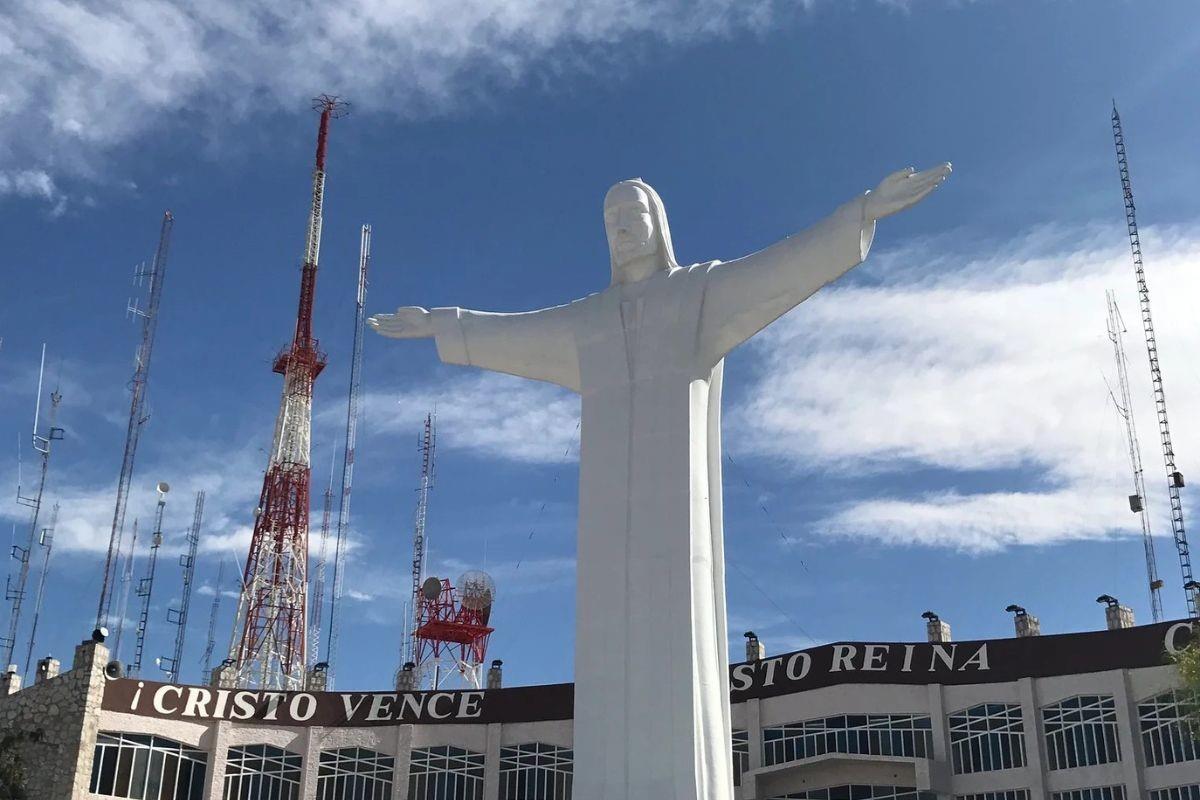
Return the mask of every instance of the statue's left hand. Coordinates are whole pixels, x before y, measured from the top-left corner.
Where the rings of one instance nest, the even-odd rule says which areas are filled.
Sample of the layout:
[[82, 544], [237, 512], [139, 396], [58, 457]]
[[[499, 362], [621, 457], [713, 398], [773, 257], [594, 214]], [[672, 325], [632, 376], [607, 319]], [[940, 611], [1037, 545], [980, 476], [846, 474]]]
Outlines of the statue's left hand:
[[948, 162], [918, 173], [911, 167], [899, 171], [888, 176], [873, 190], [867, 193], [865, 214], [868, 220], [875, 220], [895, 214], [908, 208], [919, 202], [946, 180], [952, 170], [952, 165]]

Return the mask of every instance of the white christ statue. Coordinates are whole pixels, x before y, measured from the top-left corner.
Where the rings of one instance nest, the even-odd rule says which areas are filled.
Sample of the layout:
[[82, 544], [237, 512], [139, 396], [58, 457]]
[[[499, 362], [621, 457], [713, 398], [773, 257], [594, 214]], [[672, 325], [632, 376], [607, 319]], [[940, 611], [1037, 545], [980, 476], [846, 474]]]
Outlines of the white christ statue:
[[723, 359], [732, 349], [865, 259], [878, 220], [914, 205], [946, 179], [952, 168], [946, 164], [922, 172], [898, 171], [812, 227], [759, 252], [731, 261], [680, 266], [675, 258], [665, 210], [657, 192], [642, 180], [621, 181], [605, 196], [604, 217], [611, 258], [611, 282], [608, 288], [564, 305], [521, 313], [490, 313], [456, 308], [404, 307], [368, 320], [376, 332], [395, 339], [434, 337], [440, 360], [557, 384], [581, 395], [581, 426], [575, 650], [574, 800], [730, 800], [733, 796], [722, 514], [720, 407]]

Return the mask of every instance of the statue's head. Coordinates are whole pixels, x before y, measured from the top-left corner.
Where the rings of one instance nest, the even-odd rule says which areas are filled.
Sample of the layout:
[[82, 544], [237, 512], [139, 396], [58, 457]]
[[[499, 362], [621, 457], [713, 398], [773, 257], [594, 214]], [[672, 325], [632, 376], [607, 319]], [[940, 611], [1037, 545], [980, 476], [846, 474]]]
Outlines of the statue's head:
[[607, 193], [604, 204], [604, 219], [610, 250], [613, 283], [630, 283], [645, 279], [657, 272], [677, 267], [672, 246], [665, 211], [661, 200], [653, 188], [639, 178], [618, 182]]

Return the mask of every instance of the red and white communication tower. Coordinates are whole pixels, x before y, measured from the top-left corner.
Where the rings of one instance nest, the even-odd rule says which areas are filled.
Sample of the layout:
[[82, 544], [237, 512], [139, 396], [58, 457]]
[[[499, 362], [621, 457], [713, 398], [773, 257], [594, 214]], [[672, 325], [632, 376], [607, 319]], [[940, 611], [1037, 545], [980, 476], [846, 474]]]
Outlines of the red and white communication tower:
[[456, 675], [466, 684], [476, 689], [482, 688], [483, 666], [490, 637], [494, 629], [488, 625], [497, 587], [492, 579], [486, 572], [471, 570], [460, 576], [457, 589], [448, 579], [430, 577], [424, 581], [417, 599], [418, 607], [417, 624], [413, 634], [413, 645], [416, 679], [422, 682], [428, 679], [430, 688], [438, 689]]
[[274, 371], [284, 376], [284, 387], [270, 456], [255, 517], [254, 529], [246, 566], [227, 668], [227, 678], [236, 686], [297, 690], [304, 689], [306, 660], [306, 600], [310, 489], [310, 437], [313, 384], [327, 362], [311, 329], [321, 233], [327, 135], [330, 120], [343, 114], [346, 105], [334, 97], [323, 95], [314, 100], [314, 109], [320, 112], [310, 213], [302, 271], [296, 327], [292, 342], [274, 361]]

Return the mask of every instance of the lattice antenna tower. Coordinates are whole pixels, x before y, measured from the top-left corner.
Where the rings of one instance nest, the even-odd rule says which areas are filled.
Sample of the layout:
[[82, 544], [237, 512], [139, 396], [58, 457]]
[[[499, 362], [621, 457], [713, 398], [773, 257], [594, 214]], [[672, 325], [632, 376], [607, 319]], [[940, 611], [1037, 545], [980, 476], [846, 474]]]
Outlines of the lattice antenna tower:
[[1107, 332], [1113, 346], [1117, 372], [1119, 397], [1113, 393], [1112, 398], [1117, 411], [1123, 420], [1133, 477], [1134, 493], [1128, 497], [1131, 511], [1138, 514], [1141, 523], [1148, 587], [1153, 618], [1155, 622], [1161, 621], [1163, 614], [1161, 595], [1162, 580], [1158, 576], [1139, 441], [1137, 436], [1128, 377], [1127, 358], [1123, 338], [1126, 329], [1113, 293], [1109, 290], [1106, 294], [1108, 311]]
[[130, 592], [133, 582], [133, 576], [136, 558], [136, 548], [138, 536], [138, 520], [136, 516], [133, 522], [130, 548], [125, 560], [120, 580], [120, 598], [118, 603], [116, 629], [112, 653], [114, 659], [119, 660]]
[[159, 658], [160, 668], [167, 673], [168, 682], [179, 682], [195, 571], [196, 557], [202, 524], [205, 499], [205, 491], [198, 491], [196, 496], [193, 520], [191, 527], [186, 535], [187, 552], [181, 555], [179, 562], [183, 570], [182, 577], [181, 600], [180, 609], [168, 609], [167, 616], [168, 622], [177, 626], [173, 655], [169, 658]]
[[149, 614], [155, 576], [158, 551], [163, 541], [162, 526], [165, 504], [165, 498], [170, 489], [166, 482], [159, 482], [156, 487], [158, 498], [156, 509], [154, 534], [153, 532], [146, 577], [140, 580], [136, 592], [141, 601], [141, 607], [136, 632], [135, 655], [129, 671], [129, 675], [139, 675], [141, 669], [149, 618]]
[[1114, 101], [1111, 120], [1120, 178], [1122, 185], [1127, 229], [1135, 271], [1141, 318], [1147, 350], [1160, 438], [1164, 459], [1173, 536], [1179, 558], [1189, 617], [1196, 617], [1198, 608], [1196, 584], [1193, 578], [1189, 547], [1186, 536], [1180, 490], [1184, 485], [1183, 474], [1176, 468], [1175, 456], [1168, 421], [1166, 402], [1156, 337], [1152, 320], [1149, 292], [1145, 274], [1123, 131], [1119, 114]]
[[345, 568], [345, 549], [349, 533], [350, 513], [360, 399], [362, 359], [365, 319], [365, 300], [371, 254], [371, 225], [363, 225], [360, 232], [360, 257], [357, 282], [354, 338], [348, 395], [345, 440], [335, 544], [334, 571], [330, 605], [329, 630], [325, 660], [327, 667], [327, 685], [330, 690], [334, 687], [334, 669], [340, 632], [339, 616]]
[[205, 685], [210, 684], [213, 670], [212, 663], [212, 655], [215, 648], [217, 619], [219, 612], [222, 587], [224, 579], [224, 560], [220, 558], [214, 590], [214, 598], [211, 604], [206, 643], [200, 662], [204, 666], [202, 681]]
[[236, 686], [296, 690], [304, 689], [307, 660], [307, 572], [311, 468], [311, 420], [313, 384], [327, 362], [313, 331], [313, 312], [323, 216], [326, 148], [330, 120], [344, 113], [345, 103], [324, 94], [314, 100], [314, 109], [320, 113], [309, 213], [293, 342], [275, 360], [274, 371], [284, 376], [284, 382], [272, 447], [258, 503], [228, 661], [232, 681]]
[[39, 574], [35, 596], [34, 614], [32, 620], [23, 672], [24, 680], [28, 680], [40, 617], [43, 605], [45, 589], [53, 546], [53, 540], [59, 512], [59, 506], [56, 502], [52, 508], [48, 524], [41, 531], [39, 543], [43, 553], [43, 561]]
[[11, 603], [8, 634], [0, 640], [3, 651], [2, 664], [12, 664], [29, 575], [31, 554], [39, 531], [39, 518], [50, 462], [52, 443], [63, 438], [63, 429], [54, 425], [61, 397], [57, 389], [50, 394], [51, 405], [45, 432], [39, 432], [46, 347], [43, 343], [32, 434], [32, 449], [41, 457], [35, 490], [29, 495], [23, 494], [19, 484], [17, 494], [17, 502], [30, 509], [29, 532], [24, 546], [12, 544], [11, 557], [19, 563], [15, 584], [10, 574], [6, 584], [6, 600]]
[[417, 645], [415, 633], [421, 624], [421, 592], [425, 573], [427, 546], [426, 526], [430, 491], [434, 484], [436, 464], [436, 417], [431, 412], [425, 417], [423, 433], [419, 441], [419, 451], [421, 455], [421, 469], [417, 492], [417, 502], [414, 515], [412, 573], [412, 607], [413, 613], [412, 626], [408, 634], [409, 648], [406, 660], [415, 662]]
[[146, 309], [141, 309], [135, 301], [130, 302], [127, 309], [130, 315], [142, 323], [142, 336], [135, 358], [135, 369], [130, 384], [131, 395], [127, 431], [118, 483], [113, 517], [96, 617], [96, 627], [108, 626], [113, 588], [113, 581], [121, 548], [127, 503], [133, 474], [136, 453], [142, 429], [149, 418], [146, 400], [152, 355], [174, 219], [172, 212], [168, 210], [163, 215], [157, 249], [149, 271], [141, 268], [135, 271], [135, 283], [139, 285], [148, 278]]
[[309, 652], [314, 659], [320, 652], [320, 642], [326, 586], [327, 558], [333, 499], [333, 483], [336, 454], [331, 454], [331, 462], [328, 485], [323, 495], [322, 520], [319, 539], [318, 559], [314, 575], [309, 617]]

